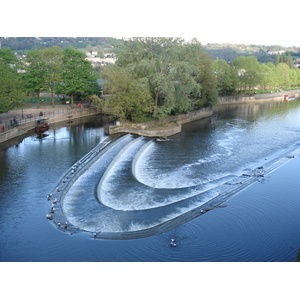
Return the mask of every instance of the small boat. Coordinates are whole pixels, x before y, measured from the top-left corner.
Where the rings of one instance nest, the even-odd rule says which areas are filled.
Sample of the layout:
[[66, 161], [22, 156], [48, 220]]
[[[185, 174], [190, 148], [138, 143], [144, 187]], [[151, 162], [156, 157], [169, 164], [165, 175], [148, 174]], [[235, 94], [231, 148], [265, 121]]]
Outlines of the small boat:
[[45, 121], [48, 119], [44, 117], [44, 118], [37, 119], [36, 122], [36, 127], [34, 129], [36, 133], [42, 133], [48, 130], [49, 128], [49, 124]]
[[294, 100], [297, 98], [294, 96], [284, 95], [284, 101], [287, 101], [285, 102]]

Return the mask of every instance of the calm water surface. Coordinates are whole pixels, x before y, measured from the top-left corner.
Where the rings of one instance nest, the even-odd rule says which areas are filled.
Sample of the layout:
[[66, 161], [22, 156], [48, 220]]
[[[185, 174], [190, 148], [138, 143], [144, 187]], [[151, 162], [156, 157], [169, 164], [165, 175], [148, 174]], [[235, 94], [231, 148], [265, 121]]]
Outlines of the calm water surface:
[[[0, 150], [0, 261], [294, 261], [300, 244], [300, 237], [298, 229], [300, 224], [299, 179], [300, 157], [295, 158], [226, 202], [226, 207], [216, 209], [185, 223], [180, 223], [172, 229], [149, 237], [127, 240], [94, 240], [91, 233], [84, 232], [71, 234], [60, 231], [45, 216], [48, 211], [47, 195], [56, 185], [70, 167], [105, 138], [104, 129], [109, 120], [97, 117], [64, 127], [51, 128], [46, 138], [38, 139], [35, 135], [27, 137], [19, 144]], [[72, 188], [64, 203], [64, 214], [78, 226], [90, 231], [99, 230], [113, 231], [142, 229], [167, 220], [202, 203], [221, 193], [228, 182], [235, 184], [244, 173], [251, 174], [253, 169], [298, 147], [300, 140], [300, 100], [288, 103], [252, 104], [216, 108], [213, 117], [185, 125], [182, 133], [166, 141], [150, 141], [129, 136], [122, 151], [111, 149], [110, 155], [119, 154], [112, 163], [108, 161], [109, 169], [104, 169], [100, 179], [91, 175], [93, 170], [85, 174]], [[105, 216], [92, 201], [85, 199], [85, 204], [80, 203], [77, 196], [82, 185], [94, 195], [98, 194], [101, 204], [108, 209]], [[176, 239], [177, 247], [170, 246], [171, 237]], [[103, 188], [96, 190], [100, 181]], [[86, 215], [92, 211], [95, 215]]]

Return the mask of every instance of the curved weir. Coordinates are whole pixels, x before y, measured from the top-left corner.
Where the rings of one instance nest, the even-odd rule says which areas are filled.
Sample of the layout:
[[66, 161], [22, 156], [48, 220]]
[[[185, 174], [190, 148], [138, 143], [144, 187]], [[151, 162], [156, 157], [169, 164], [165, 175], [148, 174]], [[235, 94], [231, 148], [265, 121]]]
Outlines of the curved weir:
[[[175, 151], [171, 144], [172, 140], [162, 142], [148, 138], [126, 135], [114, 140], [107, 138], [100, 143], [66, 172], [55, 189], [48, 196], [50, 213], [46, 216], [53, 221], [59, 229], [71, 232], [84, 231], [93, 233], [95, 238], [112, 239], [129, 239], [140, 238], [155, 235], [178, 226], [218, 206], [251, 184], [262, 179], [262, 177], [300, 153], [299, 145], [296, 145], [273, 159], [269, 159], [266, 163], [241, 170], [237, 168], [230, 172], [219, 172], [202, 177], [195, 173], [193, 178], [190, 177], [190, 162], [168, 168], [161, 164], [161, 173], [155, 185], [155, 173], [151, 174], [151, 165], [148, 161], [157, 153], [163, 154], [162, 149], [169, 147]], [[206, 161], [198, 160], [196, 164], [201, 172]], [[208, 161], [212, 162], [222, 154], [212, 154]], [[150, 164], [148, 169], [146, 163]]]

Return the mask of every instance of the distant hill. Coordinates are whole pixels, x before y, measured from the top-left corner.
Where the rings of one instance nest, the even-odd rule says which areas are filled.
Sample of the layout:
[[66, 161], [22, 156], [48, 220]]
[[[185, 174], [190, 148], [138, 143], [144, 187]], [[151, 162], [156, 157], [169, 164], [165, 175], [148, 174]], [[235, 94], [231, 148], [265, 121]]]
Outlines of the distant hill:
[[239, 56], [251, 56], [253, 55], [257, 57], [259, 62], [266, 63], [270, 62], [275, 63], [277, 54], [280, 53], [290, 53], [295, 58], [300, 56], [300, 48], [294, 47], [290, 47], [288, 48], [280, 46], [275, 45], [271, 46], [259, 45], [230, 44], [208, 44], [204, 46], [205, 51], [209, 53], [213, 59], [223, 59], [228, 62], [230, 62], [234, 59]]
[[[102, 52], [110, 52], [117, 44], [122, 43], [122, 40], [110, 37], [5, 37], [0, 37], [0, 49], [7, 48], [18, 53], [23, 53], [32, 49], [39, 49], [48, 48], [54, 46], [58, 46], [62, 48], [66, 48], [70, 46], [74, 47], [76, 49], [89, 50], [95, 47], [100, 47]], [[300, 59], [300, 48], [294, 47], [285, 48], [285, 47], [274, 45], [270, 46], [262, 45], [228, 44], [228, 43], [219, 44], [215, 43], [211, 43], [203, 46], [205, 51], [209, 53], [213, 59], [223, 59], [228, 62], [230, 62], [238, 56], [249, 56], [253, 55], [257, 56], [259, 62], [266, 63], [271, 62], [275, 64], [277, 53], [281, 51], [292, 54], [293, 60]]]
[[110, 48], [120, 41], [114, 38], [106, 37], [9, 37], [5, 38], [0, 36], [1, 48], [7, 48], [15, 52], [22, 52], [27, 51], [33, 49], [41, 49], [56, 46], [63, 48], [70, 46], [74, 47], [76, 49], [80, 49], [85, 48], [89, 45], [93, 47], [98, 46], [105, 48]]

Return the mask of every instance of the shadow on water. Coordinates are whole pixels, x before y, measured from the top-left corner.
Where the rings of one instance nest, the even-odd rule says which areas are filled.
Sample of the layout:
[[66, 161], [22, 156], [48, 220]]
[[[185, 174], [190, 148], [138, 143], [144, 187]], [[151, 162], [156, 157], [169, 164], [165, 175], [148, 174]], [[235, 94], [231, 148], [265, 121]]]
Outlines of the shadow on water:
[[[109, 122], [104, 118], [94, 118], [50, 127], [49, 135], [40, 140], [31, 135], [10, 142], [0, 152], [0, 227], [0, 261], [295, 261], [300, 242], [296, 228], [300, 226], [298, 217], [300, 208], [297, 199], [297, 179], [293, 180], [296, 169], [291, 174], [289, 162], [279, 169], [286, 173], [284, 182], [273, 172], [265, 176], [265, 181], [257, 181], [235, 196], [235, 189], [243, 186], [238, 182], [256, 179], [251, 172], [257, 167], [270, 164], [296, 146], [299, 142], [300, 124], [299, 100], [288, 103], [275, 103], [216, 107], [212, 118], [197, 121], [183, 126], [183, 132], [163, 142], [156, 141], [140, 153], [132, 172], [132, 162], [140, 147], [150, 140], [121, 144], [113, 141], [94, 156], [98, 158], [85, 170], [76, 169], [77, 176], [64, 196], [63, 215], [69, 225], [89, 232], [67, 231], [57, 230], [57, 223], [45, 219], [54, 198], [48, 201], [47, 196], [65, 177], [67, 171], [72, 171], [72, 167], [106, 139], [105, 130]], [[233, 192], [223, 209], [215, 209], [203, 214], [200, 207], [213, 198], [220, 200], [226, 189]], [[97, 187], [104, 173], [106, 191], [100, 191], [100, 202], [97, 198]], [[95, 225], [109, 227], [111, 231], [99, 230], [99, 240], [93, 237]], [[161, 200], [162, 208], [146, 209], [147, 205], [156, 205]], [[128, 238], [125, 228], [136, 234], [135, 239]], [[176, 194], [182, 186], [181, 194], [187, 193], [180, 200]], [[115, 233], [119, 235], [117, 240], [109, 240]], [[242, 174], [248, 174], [252, 177], [241, 178]], [[175, 238], [176, 247], [169, 244]], [[111, 208], [120, 205], [122, 209]], [[130, 202], [131, 208], [125, 211]], [[148, 185], [143, 191], [142, 185]], [[130, 141], [137, 139], [131, 136]], [[143, 208], [137, 207], [143, 203]]]

